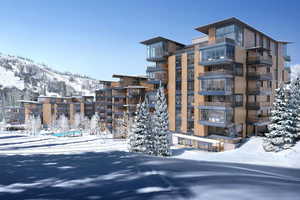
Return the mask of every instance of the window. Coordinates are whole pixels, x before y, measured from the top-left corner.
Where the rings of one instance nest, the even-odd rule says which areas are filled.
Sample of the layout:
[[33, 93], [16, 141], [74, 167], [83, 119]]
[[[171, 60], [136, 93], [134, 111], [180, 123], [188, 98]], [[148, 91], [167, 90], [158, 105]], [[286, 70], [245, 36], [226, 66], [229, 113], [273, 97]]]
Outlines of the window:
[[180, 81], [176, 81], [176, 91], [181, 91], [181, 82]]
[[194, 69], [188, 69], [188, 80], [194, 80]]
[[268, 88], [272, 88], [272, 81], [268, 81]]
[[239, 64], [239, 63], [235, 65], [235, 74], [238, 76], [243, 76], [243, 64]]
[[231, 25], [230, 25], [222, 27], [216, 29], [216, 39], [219, 40], [217, 39], [229, 38], [235, 41], [237, 45], [242, 46], [243, 46], [243, 30], [240, 26], [233, 24]]
[[161, 42], [158, 42], [147, 46], [147, 57], [148, 59], [155, 58], [159, 58], [164, 56], [165, 50], [165, 43]]
[[201, 81], [201, 89], [204, 91], [232, 91], [233, 83], [231, 79], [206, 79]]
[[202, 57], [201, 61], [203, 62], [220, 60], [225, 59], [234, 59], [234, 54], [235, 50], [234, 46], [228, 45], [223, 45], [225, 46], [221, 46], [205, 49], [201, 50], [202, 56]]
[[267, 102], [270, 102], [270, 95], [267, 95]]
[[221, 123], [230, 122], [232, 121], [233, 113], [232, 111], [218, 110], [201, 109], [200, 115], [200, 119], [206, 121], [217, 123]]
[[194, 53], [188, 53], [187, 56], [187, 64], [188, 66], [193, 65], [194, 65]]
[[175, 57], [176, 61], [176, 68], [181, 68], [181, 63], [182, 65], [181, 60], [181, 55], [176, 55], [176, 59]]
[[235, 97], [235, 105], [238, 106], [242, 106], [243, 104], [243, 95], [241, 94], [236, 94]]

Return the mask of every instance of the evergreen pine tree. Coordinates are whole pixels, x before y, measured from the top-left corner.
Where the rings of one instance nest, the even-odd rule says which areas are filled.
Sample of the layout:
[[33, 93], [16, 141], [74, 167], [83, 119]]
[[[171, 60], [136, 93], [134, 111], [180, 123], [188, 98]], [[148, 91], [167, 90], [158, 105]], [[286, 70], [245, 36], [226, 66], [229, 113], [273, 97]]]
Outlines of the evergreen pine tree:
[[275, 99], [273, 105], [273, 109], [271, 112], [271, 124], [268, 126], [269, 132], [265, 134], [266, 138], [264, 142], [263, 146], [266, 151], [280, 151], [286, 149], [290, 147], [294, 144], [297, 131], [295, 118], [296, 116], [294, 110], [294, 106], [291, 106], [292, 98], [291, 91], [288, 87], [284, 86], [276, 90]]
[[129, 150], [133, 152], [143, 152], [147, 153], [148, 152], [149, 144], [147, 144], [146, 138], [148, 138], [149, 128], [149, 121], [150, 115], [147, 101], [144, 101], [138, 108], [134, 123], [133, 130], [129, 137]]
[[170, 156], [171, 154], [170, 146], [169, 131], [169, 127], [168, 112], [166, 98], [165, 96], [163, 87], [160, 86], [160, 87], [157, 92], [156, 97], [156, 101], [154, 114], [153, 119], [153, 132], [155, 144], [154, 143], [155, 149], [155, 154], [159, 156]]
[[295, 113], [296, 117], [295, 117], [297, 128], [297, 137], [300, 138], [300, 77], [297, 77], [295, 80], [294, 79], [290, 85], [291, 95], [292, 95], [291, 100], [291, 106], [295, 109], [293, 110]]

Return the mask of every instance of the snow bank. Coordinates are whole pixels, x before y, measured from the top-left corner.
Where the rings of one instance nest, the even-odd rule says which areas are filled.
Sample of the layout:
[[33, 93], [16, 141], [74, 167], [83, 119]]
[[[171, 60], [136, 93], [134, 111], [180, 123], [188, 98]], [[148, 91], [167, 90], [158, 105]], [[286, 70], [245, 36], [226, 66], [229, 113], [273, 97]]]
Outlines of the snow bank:
[[292, 149], [284, 151], [277, 153], [269, 152], [265, 152], [262, 147], [263, 138], [259, 137], [251, 137], [249, 141], [242, 145], [240, 148], [233, 150], [222, 152], [206, 152], [193, 149], [186, 149], [182, 150], [174, 147], [173, 150], [174, 157], [184, 159], [188, 159], [205, 161], [224, 162], [229, 162], [249, 164], [287, 167], [300, 168], [300, 142], [297, 143]]

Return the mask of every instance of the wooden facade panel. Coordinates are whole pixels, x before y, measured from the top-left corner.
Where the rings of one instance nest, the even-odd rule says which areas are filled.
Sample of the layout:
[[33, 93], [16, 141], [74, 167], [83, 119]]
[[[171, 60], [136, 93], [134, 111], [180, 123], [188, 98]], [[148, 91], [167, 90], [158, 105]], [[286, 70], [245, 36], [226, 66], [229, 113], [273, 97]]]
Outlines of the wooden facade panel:
[[169, 119], [169, 128], [171, 131], [175, 131], [176, 127], [175, 111], [176, 109], [175, 99], [176, 91], [176, 62], [174, 54], [173, 56], [168, 57], [168, 101]]
[[44, 103], [46, 104], [43, 104], [42, 108], [43, 114], [43, 124], [46, 125], [50, 125], [52, 122], [52, 113], [51, 111], [52, 105], [48, 103]]
[[194, 72], [195, 70], [194, 83], [195, 97], [194, 102], [195, 102], [194, 117], [194, 135], [199, 136], [207, 136], [208, 131], [207, 130], [207, 126], [204, 126], [199, 123], [200, 117], [200, 111], [198, 107], [205, 101], [204, 96], [198, 94], [198, 93], [200, 90], [200, 81], [198, 80], [199, 74], [204, 72], [204, 66], [199, 65], [199, 62], [201, 59], [200, 51], [196, 49], [195, 48], [194, 61], [195, 65]]
[[255, 33], [250, 30], [246, 28], [244, 30], [244, 44], [245, 48], [247, 48], [254, 47], [255, 45]]
[[187, 80], [188, 76], [187, 65], [187, 53], [183, 53], [181, 57], [182, 74], [182, 78], [181, 99], [181, 131], [185, 133], [186, 131], [187, 133], [187, 122], [188, 118], [187, 113]]

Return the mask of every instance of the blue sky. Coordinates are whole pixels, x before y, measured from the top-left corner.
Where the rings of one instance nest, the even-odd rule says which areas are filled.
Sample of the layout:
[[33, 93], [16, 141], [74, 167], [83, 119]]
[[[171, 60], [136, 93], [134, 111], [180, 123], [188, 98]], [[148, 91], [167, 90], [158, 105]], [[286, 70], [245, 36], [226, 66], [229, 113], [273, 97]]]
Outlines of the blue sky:
[[289, 53], [292, 57], [292, 64], [300, 64], [300, 21], [300, 1], [294, 0], [287, 1], [281, 0], [249, 1], [239, 0], [211, 0], [207, 1], [193, 0], [178, 1], [156, 0], [106, 0], [25, 0], [21, 1], [15, 0], [0, 0], [0, 53], [11, 54], [30, 58], [38, 62], [43, 62], [58, 70], [85, 74], [98, 79], [110, 80], [113, 73], [136, 74], [144, 74], [147, 63], [145, 59], [146, 53], [145, 47], [138, 42], [159, 35], [187, 44], [191, 43], [191, 39], [202, 35], [193, 28], [234, 16], [251, 25], [278, 40], [292, 41], [296, 43], [289, 46]]

